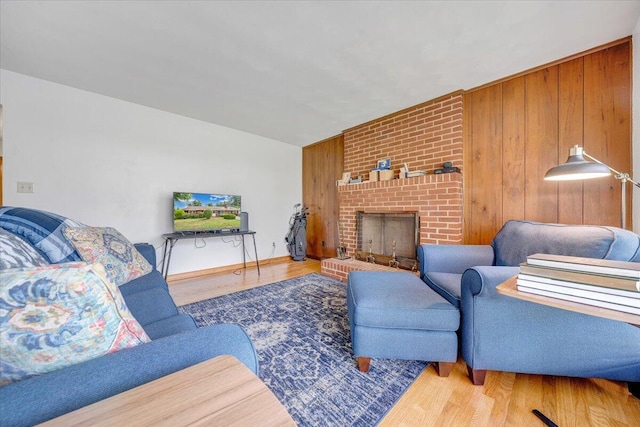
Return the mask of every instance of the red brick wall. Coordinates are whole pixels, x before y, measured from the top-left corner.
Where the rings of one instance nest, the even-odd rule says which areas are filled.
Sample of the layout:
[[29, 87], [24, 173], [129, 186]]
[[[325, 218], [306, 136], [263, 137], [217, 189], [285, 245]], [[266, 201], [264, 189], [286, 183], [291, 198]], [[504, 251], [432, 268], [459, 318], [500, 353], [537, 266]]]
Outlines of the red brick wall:
[[437, 243], [460, 244], [462, 240], [462, 177], [460, 173], [449, 173], [451, 174], [428, 175], [420, 177], [338, 186], [339, 219], [343, 227], [344, 241], [349, 256], [354, 256], [356, 248], [356, 211], [374, 212], [405, 211], [418, 212], [420, 220], [420, 243]]
[[426, 170], [431, 172], [447, 161], [453, 162], [454, 166], [462, 167], [463, 153], [463, 92], [459, 91], [366, 123], [344, 131], [344, 170], [351, 173], [354, 178], [361, 174], [364, 181], [369, 179], [369, 171], [376, 167], [377, 161], [389, 157], [396, 177], [400, 168], [406, 162], [410, 170]]
[[[361, 175], [364, 181], [369, 180], [369, 171], [376, 167], [377, 161], [389, 157], [396, 179], [400, 168], [406, 162], [411, 171], [420, 170], [432, 172], [446, 161], [451, 161], [455, 166], [462, 167], [463, 151], [463, 93], [459, 91], [398, 112], [344, 131], [344, 170], [354, 177]], [[342, 237], [349, 256], [354, 257], [356, 249], [356, 211], [375, 212], [408, 211], [418, 213], [420, 221], [420, 243], [462, 244], [462, 177], [460, 173], [451, 173], [385, 181], [369, 182], [338, 186], [339, 220], [343, 228]], [[334, 276], [343, 280], [352, 267], [330, 266]], [[328, 265], [322, 268], [329, 269]]]

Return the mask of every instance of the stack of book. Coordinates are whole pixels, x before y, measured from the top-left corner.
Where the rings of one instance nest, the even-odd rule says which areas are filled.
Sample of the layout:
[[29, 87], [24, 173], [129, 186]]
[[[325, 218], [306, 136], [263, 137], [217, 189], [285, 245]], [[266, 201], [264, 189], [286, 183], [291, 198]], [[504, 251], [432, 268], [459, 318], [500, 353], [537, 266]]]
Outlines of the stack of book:
[[526, 263], [521, 264], [520, 271], [516, 283], [519, 291], [526, 292], [595, 306], [640, 315], [640, 263], [607, 260], [547, 254], [536, 254], [528, 257]]

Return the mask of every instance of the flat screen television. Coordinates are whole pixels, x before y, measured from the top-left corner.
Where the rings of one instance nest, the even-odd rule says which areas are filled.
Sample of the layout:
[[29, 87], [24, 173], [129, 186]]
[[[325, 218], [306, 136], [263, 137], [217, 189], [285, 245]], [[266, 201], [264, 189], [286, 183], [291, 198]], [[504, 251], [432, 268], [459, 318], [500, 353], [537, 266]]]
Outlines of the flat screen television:
[[173, 224], [174, 232], [195, 232], [236, 231], [240, 229], [241, 218], [241, 196], [237, 195], [210, 193], [191, 193], [173, 192]]

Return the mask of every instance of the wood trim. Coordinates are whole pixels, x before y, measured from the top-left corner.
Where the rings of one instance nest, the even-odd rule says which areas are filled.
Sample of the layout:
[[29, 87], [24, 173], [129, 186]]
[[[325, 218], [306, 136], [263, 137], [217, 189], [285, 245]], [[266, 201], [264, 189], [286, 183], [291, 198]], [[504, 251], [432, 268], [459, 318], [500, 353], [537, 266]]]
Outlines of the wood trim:
[[306, 145], [303, 147], [301, 148], [309, 148], [328, 142], [333, 141], [334, 139], [343, 137], [343, 134], [341, 133], [335, 135], [316, 142], [311, 144]]
[[[228, 272], [234, 271], [239, 269], [244, 270], [244, 266], [242, 262], [237, 264], [235, 264], [212, 268], [182, 273], [173, 274], [167, 276], [167, 282], [175, 282], [183, 280], [193, 279], [198, 277], [205, 276], [217, 273]], [[273, 258], [269, 260], [259, 260], [261, 267], [263, 263], [265, 264], [272, 263], [272, 264], [285, 262], [291, 258], [288, 256], [283, 256], [279, 257]], [[247, 270], [255, 266], [255, 262], [249, 261], [247, 263]]]
[[627, 36], [625, 37], [587, 50], [586, 50], [551, 62], [499, 79], [464, 91], [466, 93], [472, 92], [519, 77], [523, 76], [557, 65], [601, 51], [628, 42], [632, 42], [632, 36]]

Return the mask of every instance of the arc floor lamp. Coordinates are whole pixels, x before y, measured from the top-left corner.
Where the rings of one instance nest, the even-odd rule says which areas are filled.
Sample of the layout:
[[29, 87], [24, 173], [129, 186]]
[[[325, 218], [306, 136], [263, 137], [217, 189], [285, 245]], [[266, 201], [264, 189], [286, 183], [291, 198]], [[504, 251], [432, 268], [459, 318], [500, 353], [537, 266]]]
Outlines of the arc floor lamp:
[[[582, 147], [575, 145], [570, 150], [569, 157], [565, 163], [554, 167], [548, 170], [544, 178], [545, 180], [558, 181], [580, 180], [604, 177], [612, 175], [621, 182], [621, 189], [622, 193], [621, 202], [621, 225], [623, 229], [626, 228], [626, 183], [629, 182], [640, 188], [640, 184], [632, 179], [629, 174], [620, 172], [603, 163], [585, 152]], [[591, 160], [587, 161], [585, 157]]]

